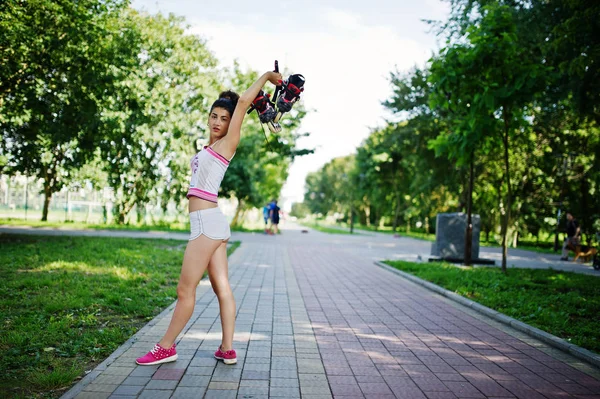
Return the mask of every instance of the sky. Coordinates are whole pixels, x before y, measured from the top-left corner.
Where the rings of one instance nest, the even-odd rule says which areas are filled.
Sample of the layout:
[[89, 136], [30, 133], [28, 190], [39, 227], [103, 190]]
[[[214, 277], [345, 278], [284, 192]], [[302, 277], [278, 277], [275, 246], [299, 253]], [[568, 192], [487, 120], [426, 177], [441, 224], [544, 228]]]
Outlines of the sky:
[[449, 10], [448, 4], [439, 0], [343, 0], [254, 2], [238, 0], [229, 0], [224, 2], [197, 0], [132, 0], [133, 7], [153, 14], [160, 11], [185, 17], [190, 32], [204, 38], [209, 48], [224, 67], [231, 66], [236, 59], [242, 67], [262, 71], [272, 70], [275, 58], [279, 61], [280, 70], [303, 74], [307, 81], [301, 100], [310, 112], [303, 120], [300, 131], [311, 134], [298, 140], [297, 147], [315, 149], [314, 154], [297, 158], [290, 168], [288, 180], [283, 188], [281, 199], [284, 210], [289, 210], [292, 202], [302, 202], [306, 174], [317, 170], [334, 158], [352, 154], [374, 128], [384, 126], [387, 121], [395, 117], [380, 104], [393, 94], [389, 79], [391, 71], [409, 71], [414, 65], [423, 66], [439, 46], [439, 41], [424, 20], [445, 20]]

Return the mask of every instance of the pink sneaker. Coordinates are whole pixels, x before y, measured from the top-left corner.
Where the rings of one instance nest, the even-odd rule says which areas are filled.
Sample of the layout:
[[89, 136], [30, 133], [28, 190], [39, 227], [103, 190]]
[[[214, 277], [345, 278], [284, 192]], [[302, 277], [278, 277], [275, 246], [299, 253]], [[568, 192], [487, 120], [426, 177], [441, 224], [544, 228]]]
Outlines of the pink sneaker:
[[219, 347], [217, 351], [216, 351], [214, 355], [215, 359], [219, 360], [223, 360], [224, 363], [229, 365], [237, 363], [237, 359], [235, 350], [223, 351], [222, 352], [221, 347]]
[[176, 351], [176, 347], [175, 343], [171, 348], [167, 349], [163, 348], [160, 344], [156, 344], [153, 349], [144, 356], [135, 360], [138, 365], [153, 365], [175, 361], [178, 357]]

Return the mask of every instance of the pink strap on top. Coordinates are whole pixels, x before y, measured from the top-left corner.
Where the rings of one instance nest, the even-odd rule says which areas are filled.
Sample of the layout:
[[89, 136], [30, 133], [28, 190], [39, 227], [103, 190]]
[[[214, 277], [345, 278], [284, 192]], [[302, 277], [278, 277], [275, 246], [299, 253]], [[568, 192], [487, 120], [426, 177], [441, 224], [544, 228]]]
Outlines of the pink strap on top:
[[218, 155], [222, 158], [227, 161], [227, 163], [231, 162], [236, 153], [235, 151], [234, 153], [230, 159], [228, 159], [223, 156], [215, 151], [214, 151], [213, 146], [221, 140], [222, 139], [219, 139], [211, 145], [207, 147], [210, 148], [212, 150]]

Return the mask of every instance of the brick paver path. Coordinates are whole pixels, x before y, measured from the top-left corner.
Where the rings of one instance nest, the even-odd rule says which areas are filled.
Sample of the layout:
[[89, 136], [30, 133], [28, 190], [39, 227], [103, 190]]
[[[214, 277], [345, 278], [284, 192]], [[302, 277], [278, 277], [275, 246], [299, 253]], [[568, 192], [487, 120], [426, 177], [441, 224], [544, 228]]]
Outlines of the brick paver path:
[[135, 367], [134, 359], [148, 351], [164, 332], [170, 318], [172, 307], [137, 334], [134, 344], [127, 344], [64, 398], [265, 398], [269, 397], [302, 398], [403, 398], [415, 399], [478, 398], [600, 398], [600, 383], [598, 370], [546, 349], [540, 344], [496, 325], [394, 274], [373, 265], [376, 254], [387, 256], [384, 245], [377, 252], [365, 237], [332, 236], [313, 232], [287, 231], [280, 237], [244, 235], [242, 245], [230, 259], [230, 273], [238, 308], [235, 343], [238, 354], [238, 365], [226, 366], [211, 357], [221, 340], [217, 301], [207, 281], [202, 281], [198, 289], [196, 309], [178, 344], [179, 361], [155, 367]]

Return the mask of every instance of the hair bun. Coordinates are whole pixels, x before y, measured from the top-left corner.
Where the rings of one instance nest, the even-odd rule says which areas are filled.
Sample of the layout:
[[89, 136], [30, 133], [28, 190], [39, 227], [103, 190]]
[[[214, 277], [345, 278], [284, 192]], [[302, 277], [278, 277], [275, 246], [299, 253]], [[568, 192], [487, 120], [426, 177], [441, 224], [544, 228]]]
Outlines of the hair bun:
[[226, 90], [228, 91], [221, 92], [219, 96], [219, 98], [222, 98], [231, 100], [234, 104], [234, 106], [237, 102], [239, 98], [239, 95], [236, 93], [230, 90]]
[[226, 110], [230, 113], [230, 116], [232, 116], [234, 112], [239, 98], [238, 94], [230, 90], [226, 90], [228, 91], [221, 92], [218, 99], [214, 102], [210, 110], [212, 112], [214, 108], [222, 108]]

